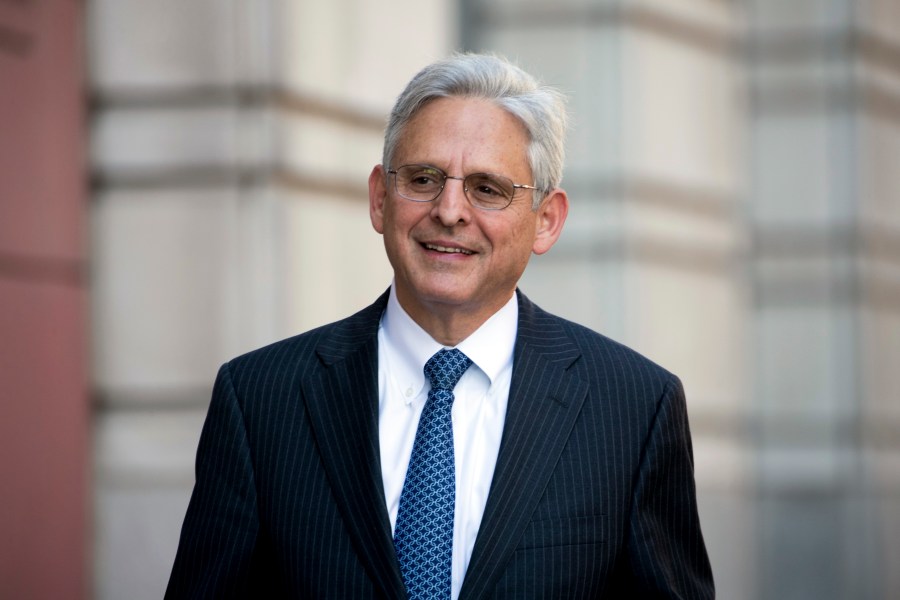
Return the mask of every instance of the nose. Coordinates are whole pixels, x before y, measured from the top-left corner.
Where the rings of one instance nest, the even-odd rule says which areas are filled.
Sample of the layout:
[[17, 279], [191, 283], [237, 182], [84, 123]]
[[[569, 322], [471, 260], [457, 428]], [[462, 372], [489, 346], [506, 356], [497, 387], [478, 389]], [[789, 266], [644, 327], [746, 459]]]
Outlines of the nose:
[[433, 202], [432, 217], [438, 220], [446, 227], [452, 227], [457, 224], [469, 221], [472, 208], [466, 196], [464, 188], [464, 177], [446, 176], [443, 190]]

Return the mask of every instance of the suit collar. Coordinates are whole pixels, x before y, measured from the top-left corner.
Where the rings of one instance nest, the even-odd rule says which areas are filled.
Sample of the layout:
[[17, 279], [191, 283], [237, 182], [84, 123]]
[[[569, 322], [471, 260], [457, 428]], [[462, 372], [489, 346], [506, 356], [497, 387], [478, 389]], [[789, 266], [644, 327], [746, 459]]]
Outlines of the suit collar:
[[377, 335], [379, 322], [387, 301], [386, 292], [372, 305], [338, 323], [323, 337], [316, 350], [323, 367], [303, 384], [305, 401], [322, 460], [334, 497], [360, 561], [371, 579], [380, 588], [378, 596], [401, 599], [405, 593], [393, 546], [389, 518], [385, 504], [378, 443]]
[[587, 385], [572, 374], [569, 370], [581, 356], [580, 351], [562, 327], [561, 320], [543, 311], [519, 292], [519, 327], [514, 354], [513, 376], [503, 436], [488, 500], [460, 597], [465, 600], [483, 597], [488, 594], [502, 573], [545, 489], [587, 394]]
[[323, 338], [316, 348], [317, 354], [324, 365], [330, 366], [356, 352], [377, 335], [381, 317], [387, 305], [389, 290], [383, 293], [374, 303], [349, 317], [334, 324], [333, 333]]

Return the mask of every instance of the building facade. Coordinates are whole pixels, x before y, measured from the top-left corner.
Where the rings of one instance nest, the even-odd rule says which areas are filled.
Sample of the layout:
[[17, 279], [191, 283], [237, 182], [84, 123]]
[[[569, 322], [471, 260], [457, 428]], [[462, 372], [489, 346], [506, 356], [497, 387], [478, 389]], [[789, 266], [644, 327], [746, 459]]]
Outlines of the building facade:
[[[67, 335], [81, 381], [82, 398], [47, 389], [51, 404], [77, 407], [82, 465], [91, 464], [92, 507], [65, 560], [82, 562], [84, 594], [98, 598], [159, 598], [164, 589], [193, 480], [193, 457], [217, 367], [231, 356], [344, 316], [367, 304], [390, 283], [390, 268], [368, 219], [366, 177], [380, 157], [385, 116], [402, 85], [424, 64], [459, 49], [502, 53], [569, 94], [572, 119], [564, 183], [573, 205], [560, 243], [530, 264], [521, 288], [546, 309], [586, 324], [643, 352], [682, 377], [688, 394], [701, 517], [721, 598], [894, 598], [900, 594], [900, 477], [900, 169], [900, 9], [894, 0], [560, 0], [551, 5], [529, 0], [398, 0], [389, 6], [367, 0], [312, 3], [293, 0], [199, 0], [194, 2], [114, 0], [62, 3], [19, 0], [0, 5], [0, 41], [0, 78], [9, 79], [9, 53], [27, 17], [62, 12], [65, 31], [83, 41], [89, 203], [70, 184], [68, 197], [87, 221], [86, 250], [72, 259], [91, 274], [68, 283], [74, 294], [90, 293], [90, 311], [74, 320], [91, 346]], [[9, 283], [31, 251], [15, 249], [0, 222], [0, 297], [7, 308], [20, 301]], [[22, 206], [29, 203], [19, 188], [0, 187]], [[61, 165], [81, 165], [75, 142]], [[41, 420], [34, 432], [60, 432]], [[38, 482], [23, 479], [23, 490], [39, 490]], [[55, 359], [45, 347], [38, 363]]]

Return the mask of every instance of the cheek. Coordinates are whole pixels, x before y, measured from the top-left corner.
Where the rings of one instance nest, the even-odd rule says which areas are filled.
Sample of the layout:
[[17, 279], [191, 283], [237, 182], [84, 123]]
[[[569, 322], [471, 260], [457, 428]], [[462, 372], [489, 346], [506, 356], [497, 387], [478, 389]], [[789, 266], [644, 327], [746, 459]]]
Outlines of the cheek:
[[517, 215], [517, 218], [500, 222], [486, 224], [483, 228], [487, 236], [491, 240], [495, 250], [519, 250], [526, 247], [531, 248], [534, 241], [536, 230], [536, 221], [529, 213], [525, 215]]
[[390, 237], [396, 245], [402, 243], [413, 234], [412, 233], [421, 219], [420, 211], [409, 210], [417, 206], [399, 206], [394, 205], [389, 208], [386, 207], [384, 222], [384, 229], [385, 235]]

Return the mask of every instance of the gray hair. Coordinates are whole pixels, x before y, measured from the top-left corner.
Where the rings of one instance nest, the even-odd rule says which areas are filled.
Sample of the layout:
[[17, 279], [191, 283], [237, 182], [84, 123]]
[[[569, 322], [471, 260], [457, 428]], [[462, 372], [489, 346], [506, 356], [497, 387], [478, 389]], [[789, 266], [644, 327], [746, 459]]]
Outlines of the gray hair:
[[533, 209], [537, 209], [542, 199], [553, 189], [559, 186], [562, 176], [567, 118], [564, 96], [558, 90], [540, 85], [531, 75], [504, 59], [493, 55], [473, 54], [457, 54], [423, 68], [410, 82], [398, 98], [391, 112], [385, 134], [382, 162], [385, 168], [391, 168], [393, 156], [406, 125], [428, 102], [441, 97], [470, 97], [490, 100], [520, 120], [525, 127], [530, 139], [527, 156], [537, 190], [533, 193]]

